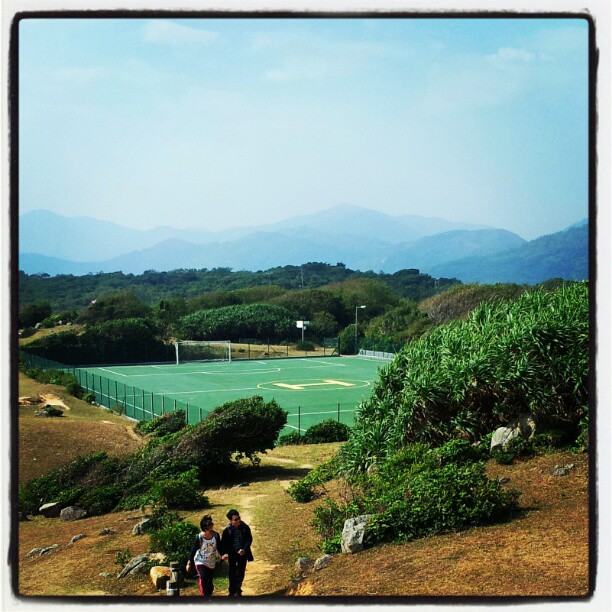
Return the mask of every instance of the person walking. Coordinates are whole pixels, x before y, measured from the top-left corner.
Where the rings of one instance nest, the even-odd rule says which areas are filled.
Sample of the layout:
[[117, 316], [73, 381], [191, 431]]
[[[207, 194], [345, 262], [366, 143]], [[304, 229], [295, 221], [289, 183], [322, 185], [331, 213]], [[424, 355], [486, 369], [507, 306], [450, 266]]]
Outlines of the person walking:
[[221, 548], [228, 558], [229, 568], [229, 591], [228, 595], [231, 597], [238, 597], [242, 596], [242, 585], [244, 578], [247, 561], [253, 561], [253, 556], [251, 551], [252, 537], [251, 531], [248, 525], [242, 521], [239, 512], [232, 508], [226, 515], [229, 521], [229, 523], [223, 531], [221, 538]]
[[[199, 590], [201, 595], [207, 597], [211, 597], [214, 590], [214, 585], [213, 581], [215, 568], [217, 561], [217, 556], [221, 554], [222, 548], [221, 539], [219, 533], [213, 530], [214, 523], [211, 515], [204, 515], [200, 522], [201, 531], [196, 538], [192, 546], [186, 568], [187, 573], [190, 573], [194, 566], [197, 572], [199, 580]], [[221, 559], [226, 560], [228, 555], [222, 555]]]

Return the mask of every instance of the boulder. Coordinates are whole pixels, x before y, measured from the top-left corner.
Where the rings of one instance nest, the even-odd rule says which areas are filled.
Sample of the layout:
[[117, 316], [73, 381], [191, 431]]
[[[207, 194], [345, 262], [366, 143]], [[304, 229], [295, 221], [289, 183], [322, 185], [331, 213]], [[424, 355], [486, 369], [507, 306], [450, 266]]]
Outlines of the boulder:
[[324, 568], [328, 567], [331, 563], [333, 556], [328, 554], [326, 554], [318, 558], [317, 558], [314, 564], [314, 571], [319, 571]]
[[101, 572], [99, 575], [100, 577], [107, 578], [115, 577], [115, 574], [107, 572]]
[[171, 571], [169, 567], [163, 566], [153, 566], [150, 571], [150, 576], [153, 583], [156, 589], [162, 589], [166, 588], [166, 583], [170, 580], [171, 576]]
[[56, 544], [40, 549], [39, 556], [41, 556], [59, 547], [59, 544], [56, 543]]
[[149, 559], [149, 554], [141, 554], [131, 559], [125, 567], [121, 571], [118, 575], [118, 578], [122, 578], [128, 575], [132, 575], [141, 573], [146, 572], [147, 566]]
[[299, 557], [296, 562], [296, 570], [301, 577], [313, 571], [314, 561], [309, 557]]
[[570, 471], [570, 470], [574, 468], [574, 464], [568, 464], [566, 465], [555, 465], [550, 471], [550, 473], [554, 476], [563, 476], [567, 475]]
[[77, 506], [69, 506], [61, 510], [60, 514], [60, 518], [65, 521], [72, 521], [77, 520], [83, 518], [87, 515], [87, 511]]
[[98, 534], [100, 536], [102, 536], [109, 535], [117, 533], [109, 528], [103, 528]]
[[38, 554], [40, 554], [41, 548], [35, 548], [33, 549], [27, 553], [28, 558], [29, 557], [32, 557]]
[[345, 521], [342, 533], [341, 546], [342, 553], [352, 554], [363, 550], [363, 540], [366, 524], [372, 515], [363, 515], [358, 517], [350, 518]]
[[60, 503], [46, 503], [39, 508], [39, 513], [47, 518], [52, 518], [59, 517], [62, 509]]
[[490, 451], [492, 453], [504, 449], [507, 445], [509, 441], [520, 435], [518, 428], [512, 429], [508, 427], [500, 427], [495, 431], [491, 440]]
[[70, 541], [70, 544], [73, 544], [79, 540], [85, 538], [87, 534], [81, 533], [80, 534], [73, 536]]
[[518, 418], [510, 422], [508, 426], [512, 429], [518, 429], [521, 436], [528, 440], [532, 439], [535, 433], [536, 429], [536, 425], [534, 417], [532, 414], [520, 414]]
[[151, 519], [145, 518], [136, 525], [134, 527], [132, 531], [132, 535], [142, 535], [147, 531], [151, 529], [152, 523]]

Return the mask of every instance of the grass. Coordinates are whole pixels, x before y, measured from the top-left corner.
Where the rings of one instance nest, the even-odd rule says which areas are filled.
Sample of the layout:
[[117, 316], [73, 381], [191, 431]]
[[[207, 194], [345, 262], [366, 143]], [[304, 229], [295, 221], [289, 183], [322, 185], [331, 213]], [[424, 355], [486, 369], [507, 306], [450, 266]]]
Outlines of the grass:
[[70, 326], [66, 325], [56, 326], [52, 328], [41, 328], [36, 331], [33, 335], [26, 338], [19, 338], [19, 346], [25, 346], [34, 341], [47, 336], [67, 331], [74, 331], [81, 332], [84, 328], [80, 325], [74, 325], [74, 324]]

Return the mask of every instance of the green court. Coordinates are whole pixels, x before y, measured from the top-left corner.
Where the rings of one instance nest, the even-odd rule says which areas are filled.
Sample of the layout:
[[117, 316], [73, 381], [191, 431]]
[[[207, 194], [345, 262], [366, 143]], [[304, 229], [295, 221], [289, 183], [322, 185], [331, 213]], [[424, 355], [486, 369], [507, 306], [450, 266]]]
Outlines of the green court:
[[286, 432], [298, 429], [302, 432], [314, 424], [330, 417], [351, 425], [357, 403], [370, 395], [373, 383], [377, 378], [379, 369], [386, 364], [385, 360], [368, 357], [329, 357], [325, 358], [292, 358], [288, 359], [212, 362], [79, 368], [76, 373], [81, 385], [95, 394], [97, 403], [109, 407], [121, 406], [127, 416], [140, 420], [147, 420], [178, 409], [186, 409], [189, 423], [198, 423], [214, 408], [230, 400], [258, 395], [267, 400], [275, 399], [289, 414]]

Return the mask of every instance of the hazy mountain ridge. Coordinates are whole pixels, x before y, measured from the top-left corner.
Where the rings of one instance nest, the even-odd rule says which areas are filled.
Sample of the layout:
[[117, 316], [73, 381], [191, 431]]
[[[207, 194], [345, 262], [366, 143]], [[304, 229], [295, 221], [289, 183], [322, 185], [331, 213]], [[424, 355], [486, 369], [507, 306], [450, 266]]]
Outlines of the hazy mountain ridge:
[[[216, 232], [196, 228], [189, 230], [161, 227], [146, 231], [133, 230], [116, 224], [83, 217], [64, 217], [45, 211], [28, 212], [20, 218], [20, 269], [30, 274], [38, 273], [83, 275], [88, 273], [120, 271], [137, 274], [150, 270], [167, 271], [180, 268], [209, 269], [226, 266], [236, 270], [264, 270], [283, 265], [299, 265], [307, 261], [342, 262], [353, 269], [381, 271], [392, 273], [402, 269], [415, 268], [438, 277], [456, 277], [465, 282], [476, 280], [483, 282], [538, 282], [552, 276], [581, 275], [587, 264], [588, 238], [577, 238], [580, 244], [567, 251], [567, 238], [543, 237], [530, 242], [507, 230], [494, 228], [474, 229], [458, 228], [447, 230], [457, 224], [440, 219], [407, 215], [396, 217], [350, 205], [339, 205], [326, 210], [260, 227], [246, 227]], [[53, 252], [104, 253], [113, 250], [112, 256], [89, 259], [57, 256]], [[557, 239], [566, 244], [560, 251], [572, 253], [571, 263], [558, 254]], [[540, 268], [529, 256], [533, 249], [540, 254]], [[504, 253], [518, 268], [511, 271], [504, 262]], [[537, 246], [513, 256], [515, 251], [542, 240]], [[422, 235], [436, 228], [443, 230], [431, 235]], [[43, 256], [39, 251], [42, 245], [49, 254]], [[530, 268], [522, 275], [519, 265]], [[579, 221], [573, 228], [587, 227]]]

